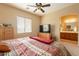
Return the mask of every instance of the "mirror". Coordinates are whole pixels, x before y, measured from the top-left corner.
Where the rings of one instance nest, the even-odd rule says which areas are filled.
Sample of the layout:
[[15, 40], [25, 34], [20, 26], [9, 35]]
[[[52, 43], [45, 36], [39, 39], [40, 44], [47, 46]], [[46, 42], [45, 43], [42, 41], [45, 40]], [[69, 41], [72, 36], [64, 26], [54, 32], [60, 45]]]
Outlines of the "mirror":
[[78, 30], [78, 23], [77, 25], [78, 21], [77, 16], [75, 15], [71, 15], [69, 16], [65, 16], [61, 17], [61, 24], [60, 28], [61, 26], [61, 31], [72, 31], [77, 32]]

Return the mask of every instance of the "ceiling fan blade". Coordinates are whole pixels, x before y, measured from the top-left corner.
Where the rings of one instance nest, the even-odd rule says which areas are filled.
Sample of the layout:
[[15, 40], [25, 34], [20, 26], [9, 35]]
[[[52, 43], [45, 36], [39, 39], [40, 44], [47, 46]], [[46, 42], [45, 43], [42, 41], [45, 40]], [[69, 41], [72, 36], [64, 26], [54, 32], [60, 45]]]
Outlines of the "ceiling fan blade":
[[36, 9], [33, 11], [36, 12], [38, 10]]
[[37, 6], [31, 5], [26, 5], [31, 7], [35, 7]]
[[41, 7], [40, 10], [44, 13], [45, 12]]
[[42, 7], [49, 7], [51, 5], [49, 4], [45, 4], [47, 5], [42, 5]]

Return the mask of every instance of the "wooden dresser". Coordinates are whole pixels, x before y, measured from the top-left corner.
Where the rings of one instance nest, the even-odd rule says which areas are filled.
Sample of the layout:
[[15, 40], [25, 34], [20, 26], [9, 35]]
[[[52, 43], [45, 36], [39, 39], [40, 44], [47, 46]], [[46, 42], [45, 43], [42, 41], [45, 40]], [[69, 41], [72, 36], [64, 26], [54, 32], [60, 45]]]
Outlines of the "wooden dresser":
[[60, 37], [61, 39], [65, 39], [74, 41], [78, 41], [78, 33], [74, 32], [60, 32]]
[[4, 40], [11, 39], [14, 37], [13, 32], [14, 34], [13, 29], [13, 27], [0, 27], [0, 40]]
[[38, 37], [45, 39], [51, 39], [51, 37], [52, 37], [50, 33], [44, 33], [40, 32], [38, 35]]

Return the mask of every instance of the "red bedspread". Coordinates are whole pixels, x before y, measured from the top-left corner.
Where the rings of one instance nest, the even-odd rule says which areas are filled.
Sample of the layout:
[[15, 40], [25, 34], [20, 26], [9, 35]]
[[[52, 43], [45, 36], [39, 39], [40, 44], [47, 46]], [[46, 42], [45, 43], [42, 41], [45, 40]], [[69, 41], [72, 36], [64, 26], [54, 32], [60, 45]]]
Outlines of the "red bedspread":
[[4, 53], [0, 55], [9, 56], [60, 56], [67, 55], [66, 49], [63, 47], [64, 48], [59, 47], [59, 44], [57, 47], [55, 43], [50, 44], [52, 45], [45, 44], [36, 40], [34, 40], [28, 37], [24, 38], [20, 38], [11, 40], [2, 41], [2, 42], [6, 42], [10, 48], [12, 50], [10, 52]]

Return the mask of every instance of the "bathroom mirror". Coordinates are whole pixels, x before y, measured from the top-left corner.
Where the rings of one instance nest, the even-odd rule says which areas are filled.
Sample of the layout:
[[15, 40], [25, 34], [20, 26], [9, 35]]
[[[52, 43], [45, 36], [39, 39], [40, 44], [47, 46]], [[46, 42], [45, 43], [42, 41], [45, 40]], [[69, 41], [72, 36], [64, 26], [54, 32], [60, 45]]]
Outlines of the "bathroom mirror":
[[76, 26], [76, 22], [71, 22], [73, 23], [69, 22], [71, 23], [66, 23], [66, 31], [77, 31]]
[[72, 31], [77, 32], [78, 30], [78, 20], [76, 15], [71, 15], [69, 16], [63, 16], [61, 19], [61, 31]]

